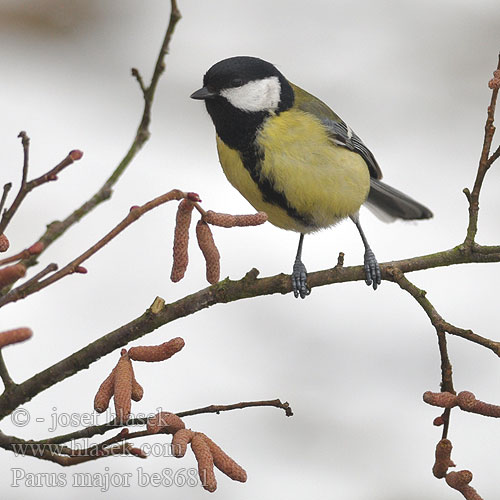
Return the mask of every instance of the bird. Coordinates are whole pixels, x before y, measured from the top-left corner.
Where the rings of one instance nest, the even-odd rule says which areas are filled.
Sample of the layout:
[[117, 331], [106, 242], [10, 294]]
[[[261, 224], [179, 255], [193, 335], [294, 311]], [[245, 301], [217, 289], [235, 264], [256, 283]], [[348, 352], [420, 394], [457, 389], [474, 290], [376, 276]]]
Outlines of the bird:
[[376, 290], [381, 281], [381, 270], [360, 223], [359, 210], [363, 204], [384, 221], [429, 219], [434, 216], [428, 208], [400, 191], [382, 182], [382, 172], [374, 156], [354, 131], [329, 107], [319, 99], [291, 82], [271, 63], [259, 58], [250, 56], [235, 56], [217, 62], [204, 74], [202, 87], [190, 95], [192, 99], [203, 101], [215, 127], [218, 156], [224, 173], [228, 180], [256, 210], [266, 212], [270, 223], [283, 229], [300, 233], [298, 247], [291, 275], [294, 296], [304, 298], [311, 292], [307, 282], [307, 270], [302, 261], [304, 235], [333, 226], [343, 219], [350, 218], [360, 234], [364, 247], [364, 271], [366, 284]]

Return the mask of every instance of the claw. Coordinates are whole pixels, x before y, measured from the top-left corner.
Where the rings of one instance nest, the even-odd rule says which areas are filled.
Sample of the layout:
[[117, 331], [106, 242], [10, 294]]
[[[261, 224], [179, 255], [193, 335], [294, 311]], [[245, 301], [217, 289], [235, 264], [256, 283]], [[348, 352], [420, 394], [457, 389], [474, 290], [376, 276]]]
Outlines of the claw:
[[357, 228], [359, 232], [365, 248], [364, 261], [365, 281], [368, 286], [373, 285], [373, 289], [376, 290], [378, 285], [381, 283], [381, 273], [379, 265], [376, 259], [374, 254], [369, 245], [360, 223], [359, 218], [359, 214], [355, 213], [350, 216], [351, 220], [353, 221]]
[[373, 289], [376, 290], [378, 285], [380, 285], [381, 281], [381, 273], [379, 265], [373, 252], [369, 247], [364, 254], [364, 263], [365, 277], [365, 281], [368, 286], [373, 285]]
[[295, 298], [299, 297], [303, 299], [312, 292], [307, 285], [307, 273], [306, 269], [304, 265], [300, 259], [296, 259], [293, 267], [292, 278], [292, 285]]

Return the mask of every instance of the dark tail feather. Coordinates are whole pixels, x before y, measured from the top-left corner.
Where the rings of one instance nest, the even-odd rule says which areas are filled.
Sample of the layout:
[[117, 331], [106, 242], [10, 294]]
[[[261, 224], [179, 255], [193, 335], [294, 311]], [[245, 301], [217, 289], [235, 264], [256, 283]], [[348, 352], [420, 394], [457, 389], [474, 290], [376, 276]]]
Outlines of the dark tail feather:
[[433, 213], [429, 209], [398, 190], [389, 186], [378, 180], [371, 178], [371, 185], [368, 197], [365, 203], [367, 207], [377, 216], [386, 222], [391, 221], [397, 218], [405, 220], [409, 220], [428, 219], [433, 217]]

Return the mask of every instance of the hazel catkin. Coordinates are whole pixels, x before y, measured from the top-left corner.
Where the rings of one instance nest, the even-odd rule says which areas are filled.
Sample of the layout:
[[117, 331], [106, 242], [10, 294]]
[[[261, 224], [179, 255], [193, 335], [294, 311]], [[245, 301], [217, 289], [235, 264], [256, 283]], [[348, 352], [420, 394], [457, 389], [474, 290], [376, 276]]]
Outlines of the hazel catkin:
[[198, 463], [198, 473], [204, 489], [211, 492], [215, 492], [217, 485], [213, 467], [214, 465], [212, 454], [209, 447], [204, 438], [203, 434], [195, 432], [191, 442], [191, 447]]
[[255, 214], [243, 215], [234, 215], [215, 212], [210, 210], [204, 213], [203, 218], [207, 223], [218, 226], [228, 228], [233, 227], [254, 226], [262, 224], [267, 221], [268, 217], [265, 212], [259, 212]]
[[16, 329], [0, 332], [0, 349], [7, 345], [8, 345], [24, 341], [30, 338], [33, 334], [32, 330], [26, 327], [22, 327]]
[[114, 369], [107, 378], [103, 381], [98, 390], [95, 396], [94, 401], [94, 409], [99, 413], [103, 412], [108, 408], [110, 400], [113, 395], [114, 389]]
[[10, 243], [6, 235], [4, 234], [0, 234], [0, 252], [6, 252], [8, 249], [10, 245]]
[[464, 411], [480, 414], [486, 416], [493, 417], [497, 418], [500, 417], [500, 406], [488, 403], [477, 399], [473, 393], [469, 391], [461, 391], [456, 398], [458, 406]]
[[176, 218], [176, 224], [174, 233], [173, 256], [173, 262], [171, 274], [171, 281], [176, 282], [180, 281], [184, 276], [189, 261], [188, 256], [189, 229], [191, 222], [193, 203], [186, 199], [184, 199], [179, 203]]
[[168, 412], [160, 412], [147, 420], [147, 429], [148, 433], [153, 434], [161, 432], [169, 434], [174, 434], [178, 431], [185, 428], [184, 422], [175, 414]]
[[144, 390], [142, 386], [138, 383], [135, 377], [133, 370], [132, 371], [132, 379], [131, 396], [132, 400], [137, 402], [141, 400], [142, 399], [144, 394]]
[[185, 343], [183, 339], [179, 337], [174, 338], [162, 344], [154, 346], [140, 346], [129, 348], [129, 358], [136, 361], [156, 362], [165, 360], [171, 357], [178, 352], [184, 347]]
[[0, 269], [0, 288], [9, 285], [13, 283], [19, 279], [25, 276], [26, 272], [26, 267], [22, 264], [19, 263], [9, 266]]
[[467, 470], [461, 470], [448, 473], [445, 479], [446, 483], [452, 488], [458, 491], [463, 495], [466, 500], [482, 500], [482, 498], [473, 487], [468, 484], [472, 481], [473, 476], [471, 472]]
[[443, 392], [435, 393], [430, 391], [426, 391], [423, 395], [423, 400], [428, 404], [435, 406], [447, 408], [451, 408], [457, 405], [456, 397], [457, 396], [449, 392]]
[[172, 453], [175, 457], [180, 458], [184, 456], [186, 452], [187, 448], [187, 444], [190, 443], [195, 433], [190, 429], [180, 429], [174, 434], [171, 445]]
[[206, 442], [212, 454], [214, 465], [222, 472], [233, 480], [242, 482], [246, 482], [247, 478], [246, 471], [230, 457], [215, 443], [205, 435], [203, 435]]
[[201, 220], [197, 222], [196, 231], [199, 246], [205, 258], [206, 264], [206, 276], [207, 280], [210, 284], [214, 284], [218, 282], [220, 278], [220, 255], [214, 241], [212, 233], [208, 225], [205, 221]]
[[114, 399], [116, 418], [117, 422], [124, 423], [128, 420], [130, 414], [131, 408], [132, 379], [133, 375], [132, 366], [130, 359], [126, 351], [124, 351], [114, 370]]
[[451, 459], [452, 445], [451, 441], [447, 439], [441, 439], [436, 446], [435, 455], [435, 462], [432, 470], [435, 477], [440, 479], [445, 477], [447, 473], [449, 467], [454, 467], [455, 465]]

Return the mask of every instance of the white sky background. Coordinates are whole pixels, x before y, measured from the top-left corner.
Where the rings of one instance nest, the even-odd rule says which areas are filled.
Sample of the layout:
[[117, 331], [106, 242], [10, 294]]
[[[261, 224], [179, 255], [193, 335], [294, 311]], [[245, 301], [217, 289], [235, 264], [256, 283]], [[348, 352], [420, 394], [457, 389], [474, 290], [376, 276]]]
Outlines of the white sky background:
[[[227, 182], [217, 162], [213, 127], [202, 104], [188, 99], [212, 63], [233, 55], [255, 55], [275, 63], [288, 78], [325, 101], [347, 121], [376, 155], [386, 181], [432, 208], [435, 219], [417, 224], [383, 224], [366, 211], [362, 215], [365, 231], [380, 262], [444, 250], [459, 244], [465, 236], [467, 205], [462, 189], [473, 184], [490, 93], [487, 87], [499, 49], [500, 22], [497, 1], [325, 1], [181, 2], [182, 19], [177, 27], [154, 105], [150, 140], [119, 182], [112, 200], [100, 206], [41, 256], [41, 267], [53, 261], [62, 266], [91, 245], [125, 216], [129, 209], [175, 187], [200, 193], [205, 208], [236, 214], [254, 211]], [[186, 425], [207, 434], [248, 470], [247, 484], [234, 483], [217, 471], [219, 499], [289, 498], [337, 498], [345, 500], [454, 499], [461, 496], [431, 475], [434, 449], [442, 430], [431, 425], [439, 411], [423, 404], [422, 392], [439, 388], [440, 374], [436, 335], [418, 304], [394, 284], [384, 282], [377, 293], [360, 282], [316, 288], [304, 302], [290, 295], [265, 297], [217, 306], [161, 328], [131, 345], [157, 344], [179, 335], [187, 341], [184, 350], [166, 363], [134, 365], [138, 380], [145, 386], [145, 398], [132, 406], [134, 412], [177, 411], [208, 405], [277, 397], [289, 401], [296, 415], [291, 419], [272, 407], [185, 418]], [[17, 189], [23, 160], [18, 132], [25, 129], [31, 138], [31, 177], [38, 176], [59, 162], [74, 147], [84, 150], [84, 158], [60, 175], [59, 180], [30, 193], [7, 232], [14, 251], [29, 245], [42, 233], [46, 224], [71, 212], [102, 185], [130, 145], [142, 111], [142, 97], [129, 69], [135, 65], [148, 81], [168, 20], [168, 1], [3, 1], [0, 5], [0, 98], [1, 184], [12, 180]], [[2, 309], [1, 330], [27, 325], [36, 333], [30, 342], [4, 350], [14, 380], [21, 381], [143, 313], [157, 295], [170, 302], [206, 286], [203, 259], [193, 238], [187, 277], [175, 286], [169, 281], [175, 204], [169, 204], [144, 217], [85, 264], [90, 274], [70, 276], [45, 291]], [[191, 453], [181, 461], [166, 457], [104, 459], [70, 469], [0, 451], [2, 499], [102, 497], [99, 488], [11, 488], [13, 466], [32, 473], [64, 473], [70, 485], [75, 472], [133, 474], [130, 488], [115, 488], [106, 493], [111, 498], [208, 498], [202, 488], [138, 488], [137, 467], [147, 474], [196, 465]], [[408, 278], [428, 291], [428, 297], [448, 321], [496, 339], [498, 264], [461, 266], [413, 273]], [[298, 236], [267, 225], [255, 228], [213, 230], [222, 256], [222, 276], [238, 279], [254, 266], [265, 276], [291, 271]], [[52, 414], [92, 414], [94, 392], [118, 359], [117, 351], [25, 404], [33, 420], [27, 428], [14, 427], [7, 417], [0, 426], [4, 432], [35, 439], [51, 436]], [[486, 499], [498, 497], [499, 422], [455, 411], [450, 432], [457, 467], [474, 471], [473, 484]], [[491, 352], [456, 338], [448, 339], [457, 390], [472, 390], [481, 399], [499, 403], [499, 362]], [[363, 247], [354, 225], [347, 221], [336, 228], [306, 238], [303, 258], [310, 272], [335, 265], [339, 251], [346, 252], [345, 265], [362, 264]], [[498, 244], [499, 174], [498, 164], [487, 176], [481, 199], [479, 243]], [[75, 430], [60, 426], [53, 436]]]

